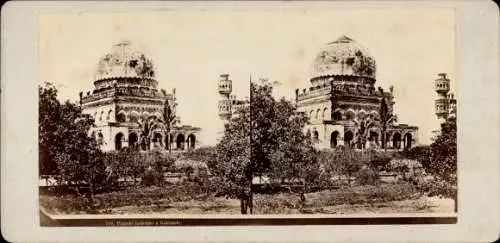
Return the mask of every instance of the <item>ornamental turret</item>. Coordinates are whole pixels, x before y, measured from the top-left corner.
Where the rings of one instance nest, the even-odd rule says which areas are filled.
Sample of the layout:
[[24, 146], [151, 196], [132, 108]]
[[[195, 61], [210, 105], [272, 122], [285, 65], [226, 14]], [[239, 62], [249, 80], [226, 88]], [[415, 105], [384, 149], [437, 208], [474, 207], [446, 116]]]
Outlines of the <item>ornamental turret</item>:
[[445, 73], [440, 73], [439, 75], [438, 73], [439, 78], [435, 80], [435, 91], [440, 95], [446, 96], [446, 95], [450, 90], [450, 81], [447, 77], [447, 74]]
[[435, 80], [435, 92], [437, 93], [437, 97], [435, 101], [435, 105], [436, 115], [439, 119], [446, 119], [450, 116], [455, 116], [456, 112], [456, 100], [453, 93], [449, 93], [450, 89], [450, 79], [448, 79], [446, 73], [438, 73], [439, 78]]
[[220, 75], [219, 84], [219, 93], [224, 96], [227, 96], [231, 94], [232, 90], [232, 80], [229, 79], [229, 74], [222, 74]]
[[221, 74], [220, 77], [218, 84], [218, 89], [220, 96], [219, 104], [218, 105], [218, 109], [219, 115], [221, 119], [226, 121], [230, 118], [231, 114], [231, 99], [232, 85], [232, 80], [229, 79], [229, 74]]

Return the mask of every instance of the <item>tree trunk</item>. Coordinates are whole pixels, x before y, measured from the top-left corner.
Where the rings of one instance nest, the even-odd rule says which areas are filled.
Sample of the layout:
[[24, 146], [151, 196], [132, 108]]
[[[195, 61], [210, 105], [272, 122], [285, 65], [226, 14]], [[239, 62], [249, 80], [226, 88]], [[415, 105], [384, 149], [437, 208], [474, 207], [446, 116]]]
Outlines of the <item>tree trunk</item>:
[[[247, 214], [248, 212], [249, 207], [250, 209], [250, 214], [254, 213], [253, 212], [253, 200], [252, 190], [251, 186], [250, 187], [246, 189], [241, 193], [240, 202], [241, 210], [241, 214]], [[251, 185], [251, 181], [250, 184]]]
[[457, 213], [458, 211], [458, 196], [456, 193], [453, 198], [454, 200], [454, 212]]
[[248, 203], [248, 199], [247, 199], [244, 194], [240, 199], [241, 214], [247, 214]]
[[92, 184], [90, 186], [90, 192], [89, 197], [91, 205], [93, 206], [93, 202], [94, 188]]
[[169, 142], [168, 146], [169, 150], [169, 154], [171, 154], [172, 150], [172, 141], [170, 141], [170, 136], [169, 138]]
[[166, 141], [168, 141], [167, 144], [167, 148], [169, 152], [170, 155], [172, 151], [171, 150], [172, 141], [170, 139], [170, 134], [171, 132], [169, 127], [166, 133], [166, 137], [167, 137]]
[[94, 197], [93, 199], [94, 193], [94, 188], [93, 184], [92, 180], [93, 182], [93, 177], [91, 177], [89, 183], [89, 192], [88, 196], [89, 202], [90, 205], [89, 205], [91, 209], [94, 209]]
[[385, 152], [386, 150], [386, 142], [385, 144], [386, 140], [385, 135], [385, 130], [383, 130], [381, 135], [383, 136], [381, 136], [382, 140], [382, 147], [384, 150]]
[[254, 192], [250, 191], [249, 200], [248, 204], [249, 206], [251, 216], [253, 213], [253, 193]]
[[306, 200], [305, 193], [307, 190], [306, 186], [304, 184], [304, 187], [302, 188], [302, 192], [301, 190], [299, 197], [300, 195], [300, 209], [302, 210], [305, 205]]

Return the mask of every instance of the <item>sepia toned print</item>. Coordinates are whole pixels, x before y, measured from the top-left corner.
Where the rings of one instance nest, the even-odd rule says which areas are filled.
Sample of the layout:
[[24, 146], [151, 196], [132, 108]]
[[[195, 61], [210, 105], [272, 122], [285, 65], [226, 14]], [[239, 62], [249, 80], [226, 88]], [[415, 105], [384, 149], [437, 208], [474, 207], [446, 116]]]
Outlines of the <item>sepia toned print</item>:
[[368, 10], [215, 12], [87, 13], [41, 14], [39, 21], [39, 190], [40, 226], [140, 226], [346, 224], [412, 224], [457, 223], [457, 139], [454, 56], [454, 12], [448, 9], [415, 10]]

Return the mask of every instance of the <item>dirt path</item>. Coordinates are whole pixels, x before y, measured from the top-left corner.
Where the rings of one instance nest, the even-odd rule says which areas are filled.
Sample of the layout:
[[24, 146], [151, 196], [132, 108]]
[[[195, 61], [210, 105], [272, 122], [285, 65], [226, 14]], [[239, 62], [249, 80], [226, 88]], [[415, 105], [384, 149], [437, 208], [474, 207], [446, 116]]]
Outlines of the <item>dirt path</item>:
[[[352, 205], [346, 204], [330, 206], [316, 207], [308, 207], [302, 212], [297, 209], [291, 209], [281, 210], [280, 214], [366, 214], [383, 214], [406, 213], [453, 213], [454, 205], [452, 199], [426, 198], [423, 197], [416, 200], [407, 200], [382, 203], [364, 204], [358, 204]], [[174, 203], [169, 205], [132, 206], [120, 207], [110, 209], [101, 213], [108, 214], [202, 214], [239, 214], [239, 201], [232, 199], [218, 199], [214, 202], [192, 201]], [[256, 213], [259, 214], [259, 208], [255, 208]]]

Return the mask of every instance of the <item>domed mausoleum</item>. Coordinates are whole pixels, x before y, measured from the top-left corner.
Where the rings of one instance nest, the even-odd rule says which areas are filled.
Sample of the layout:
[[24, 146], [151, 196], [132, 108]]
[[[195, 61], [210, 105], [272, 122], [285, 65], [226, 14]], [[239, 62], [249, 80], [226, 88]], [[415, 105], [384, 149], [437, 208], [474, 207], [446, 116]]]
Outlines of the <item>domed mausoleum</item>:
[[[305, 113], [310, 119], [310, 123], [306, 127], [306, 133], [311, 136], [319, 149], [334, 148], [340, 145], [348, 147], [367, 148], [382, 148], [384, 126], [381, 124], [385, 123], [385, 134], [386, 148], [393, 149], [399, 149], [410, 148], [418, 142], [418, 127], [404, 124], [397, 124], [393, 110], [394, 103], [393, 86], [386, 92], [381, 87], [375, 88], [376, 76], [376, 62], [366, 48], [347, 36], [343, 36], [334, 41], [329, 43], [322, 48], [315, 57], [310, 81], [311, 85], [308, 89], [296, 90], [296, 101], [298, 110]], [[387, 114], [382, 118], [380, 114]], [[387, 111], [381, 113], [381, 109]]]
[[182, 127], [177, 116], [175, 124], [169, 133], [164, 126], [151, 127], [150, 131], [145, 131], [144, 124], [156, 120], [163, 120], [163, 113], [168, 111], [175, 112], [177, 106], [174, 88], [171, 94], [162, 89], [158, 90], [158, 82], [155, 77], [156, 73], [153, 61], [137, 50], [128, 42], [122, 42], [113, 46], [110, 52], [102, 57], [99, 61], [95, 73], [94, 90], [85, 94], [80, 91], [80, 102], [84, 113], [90, 115], [94, 118], [96, 126], [92, 129], [91, 133], [99, 143], [103, 151], [120, 150], [126, 147], [148, 150], [152, 148], [180, 150], [194, 149], [198, 144], [197, 138], [201, 128], [183, 125]]

